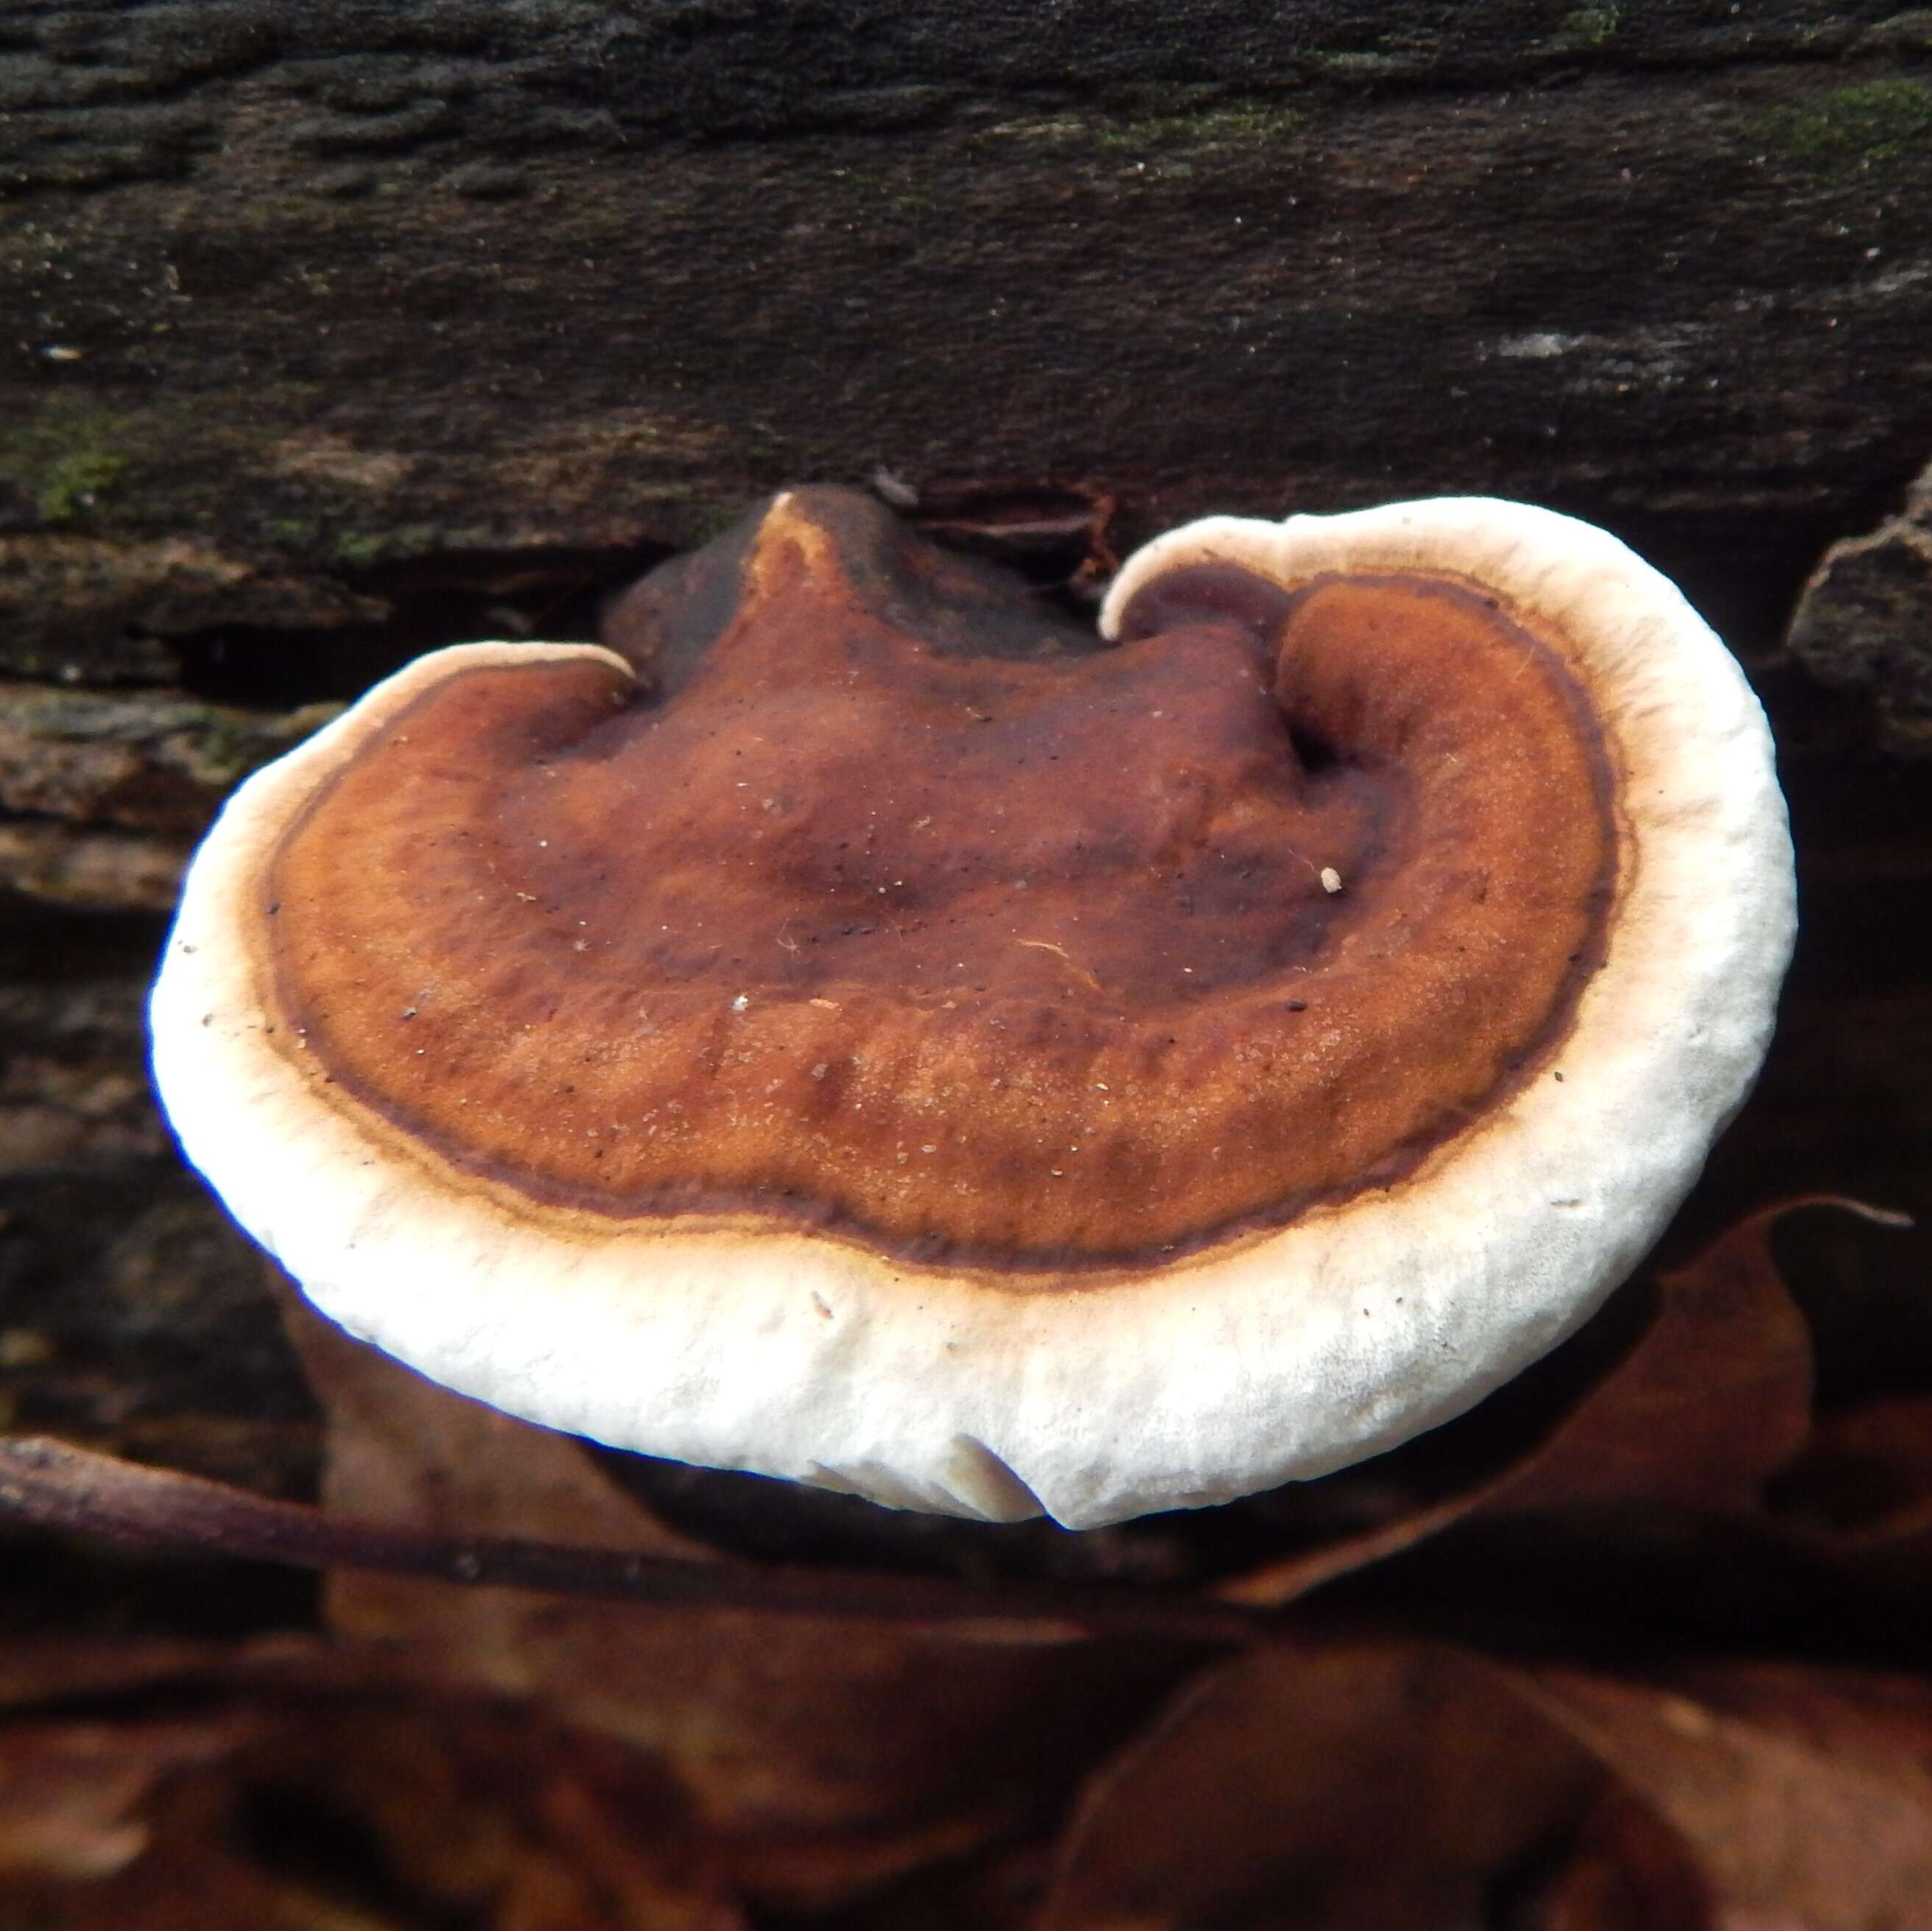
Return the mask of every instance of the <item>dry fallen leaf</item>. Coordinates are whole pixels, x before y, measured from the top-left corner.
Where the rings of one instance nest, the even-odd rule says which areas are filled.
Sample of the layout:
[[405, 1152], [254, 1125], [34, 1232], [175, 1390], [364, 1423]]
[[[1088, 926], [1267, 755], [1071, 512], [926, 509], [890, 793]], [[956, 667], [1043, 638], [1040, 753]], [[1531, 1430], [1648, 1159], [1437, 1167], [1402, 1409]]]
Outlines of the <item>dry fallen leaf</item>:
[[[344, 1636], [405, 1647], [434, 1679], [535, 1700], [568, 1722], [663, 1757], [690, 1790], [746, 1887], [760, 1894], [818, 1906], [857, 1894], [922, 1864], [964, 1854], [1052, 1809], [1093, 1757], [1124, 1735], [1194, 1660], [1170, 1645], [970, 1641], [960, 1633], [871, 1621], [706, 1610], [662, 1611], [338, 1572], [328, 1586], [328, 1619]], [[428, 1527], [538, 1535], [666, 1554], [693, 1550], [605, 1477], [580, 1444], [452, 1395], [298, 1310], [292, 1317], [305, 1365], [329, 1417], [327, 1498], [334, 1507]]]
[[1490, 1671], [1474, 1660], [1418, 1646], [1274, 1647], [1214, 1672], [1185, 1690], [1166, 1716], [1096, 1777], [1071, 1828], [1040, 1931], [1160, 1931], [1210, 1924], [1219, 1931], [1284, 1931], [1304, 1926], [1388, 1931], [1476, 1931], [1489, 1923], [1492, 1900], [1562, 1870], [1564, 1847], [1582, 1831], [1607, 1792], [1607, 1780], [1588, 1752], [1538, 1711], [1502, 1693]]
[[113, 1723], [74, 1719], [18, 1722], [0, 1726], [0, 1888], [46, 1877], [95, 1880], [112, 1876], [134, 1862], [148, 1846], [150, 1832], [142, 1813], [156, 1789], [176, 1773], [220, 1759], [235, 1748], [246, 1729], [244, 1720], [230, 1717]]
[[1286, 1603], [1318, 1585], [1417, 1546], [1461, 1522], [1552, 1515], [1579, 1522], [1632, 1507], [1674, 1517], [1756, 1516], [1768, 1481], [1801, 1452], [1810, 1433], [1813, 1360], [1804, 1318], [1780, 1280], [1768, 1242], [1775, 1224], [1798, 1202], [1768, 1208], [1733, 1227], [1685, 1268], [1622, 1292], [1652, 1297], [1654, 1308], [1628, 1351], [1523, 1458], [1490, 1478], [1371, 1531], [1257, 1567], [1221, 1585], [1226, 1599], [1268, 1606]]
[[426, 1691], [382, 1658], [288, 1640], [250, 1648], [62, 1644], [16, 1645], [0, 1726], [0, 1927], [12, 1931], [202, 1931], [232, 1926], [258, 1931], [742, 1931], [716, 1857], [673, 1778], [644, 1754], [568, 1731], [513, 1705]]
[[1932, 1396], [1903, 1394], [1881, 1396], [1817, 1422], [1802, 1454], [1784, 1472], [1775, 1498], [1778, 1513], [1789, 1523], [1850, 1539], [1870, 1542], [1913, 1536], [1932, 1527]]
[[[1932, 1924], [1932, 1773], [1924, 1759], [1932, 1749], [1932, 1705], [1921, 1696], [1916, 1712], [1898, 1708], [1888, 1726], [1868, 1707], [1886, 1684], [1792, 1669], [1772, 1674], [1707, 1670], [1695, 1678], [1700, 1695], [1548, 1668], [1514, 1674], [1513, 1687], [1576, 1737], [1625, 1786], [1671, 1825], [1693, 1849], [1714, 1892], [1732, 1912], [1787, 1916], [1814, 1931], [1910, 1931]], [[1903, 1744], [1899, 1732], [1910, 1729], [1916, 1747]]]
[[[308, 1542], [352, 1563], [380, 1522], [453, 1538], [436, 1562], [333, 1571], [325, 1592], [331, 1645], [43, 1644], [1, 1655], [0, 1804], [0, 1931], [170, 1931], [231, 1921], [276, 1931], [738, 1931], [743, 1909], [850, 1931], [1918, 1931], [1932, 1893], [1932, 1693], [1907, 1678], [1808, 1665], [1684, 1660], [1766, 1642], [1861, 1660], [1922, 1657], [1932, 1588], [1932, 1398], [1891, 1391], [1814, 1423], [1812, 1340], [1767, 1245], [1778, 1210], [1743, 1222], [1677, 1273], [1628, 1290], [1588, 1342], [1444, 1436], [1287, 1496], [1158, 1522], [1103, 1552], [1100, 1567], [1162, 1549], [1156, 1574], [1212, 1576], [1283, 1522], [1342, 1529], [1234, 1573], [1226, 1594], [1282, 1615], [1222, 1611], [1222, 1642], [1271, 1630], [1264, 1647], [1205, 1671], [1198, 1645], [1090, 1637], [1066, 1615], [916, 1623], [872, 1612], [891, 1578], [857, 1576], [865, 1615], [620, 1600], [423, 1579], [560, 1570], [486, 1568], [480, 1537], [574, 1545], [598, 1574], [649, 1558], [748, 1589], [771, 1560], [813, 1555], [812, 1516], [742, 1477], [706, 1477], [674, 1527], [612, 1473], [680, 1501], [679, 1486], [448, 1394], [299, 1312], [291, 1318], [328, 1420], [328, 1517], [286, 1508], [25, 1444], [7, 1468], [20, 1496], [44, 1479], [115, 1507], [47, 1519], [111, 1526], [161, 1483], [172, 1520], [256, 1553]], [[946, 1552], [992, 1554], [994, 1574], [1094, 1574], [1081, 1539], [988, 1533]], [[870, 1519], [840, 1549], [862, 1567], [939, 1543], [870, 1534]], [[745, 1564], [746, 1512], [768, 1501], [782, 1517], [768, 1553]], [[1084, 1776], [1087, 1792], [1055, 1852], [1056, 1819]], [[1485, 1654], [1418, 1636], [1476, 1630]]]
[[1919, 1931], [1932, 1921], [1932, 1698], [1886, 1699], [1886, 1680], [1799, 1671], [1708, 1674], [1697, 1693], [1560, 1669], [1511, 1666], [1436, 1646], [1392, 1642], [1272, 1646], [1202, 1678], [1094, 1780], [1070, 1829], [1038, 1931], [1154, 1931], [1210, 1923], [1220, 1931], [1285, 1931], [1290, 1927], [1434, 1931], [1501, 1925], [1561, 1931], [1796, 1923], [1813, 1931]]

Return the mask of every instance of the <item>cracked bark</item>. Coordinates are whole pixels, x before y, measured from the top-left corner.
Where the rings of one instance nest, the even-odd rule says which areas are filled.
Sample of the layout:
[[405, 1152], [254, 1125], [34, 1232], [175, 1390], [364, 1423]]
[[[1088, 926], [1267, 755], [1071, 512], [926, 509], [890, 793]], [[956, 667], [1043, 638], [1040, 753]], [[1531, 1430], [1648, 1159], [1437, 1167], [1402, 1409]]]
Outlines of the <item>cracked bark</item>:
[[1904, 511], [1868, 534], [1848, 538], [1832, 546], [1804, 587], [1789, 633], [1789, 646], [1798, 661], [1822, 683], [1856, 693], [1871, 703], [1882, 742], [1888, 750], [1916, 757], [1932, 752], [1932, 468], [1914, 485]]

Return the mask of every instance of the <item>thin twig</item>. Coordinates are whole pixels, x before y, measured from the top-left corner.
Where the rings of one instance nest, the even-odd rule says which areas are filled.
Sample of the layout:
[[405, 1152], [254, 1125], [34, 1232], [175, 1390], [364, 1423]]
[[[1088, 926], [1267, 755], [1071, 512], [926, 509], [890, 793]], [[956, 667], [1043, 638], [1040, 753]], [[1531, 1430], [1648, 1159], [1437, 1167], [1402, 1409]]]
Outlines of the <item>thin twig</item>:
[[320, 1569], [340, 1567], [671, 1607], [742, 1609], [949, 1624], [995, 1624], [1013, 1636], [1058, 1640], [1110, 1634], [1222, 1645], [1250, 1642], [1262, 1631], [1262, 1618], [1246, 1607], [1145, 1591], [1034, 1584], [975, 1586], [935, 1578], [668, 1558], [610, 1549], [512, 1537], [447, 1536], [267, 1498], [214, 1481], [131, 1463], [44, 1438], [0, 1438], [0, 1519], [128, 1543]]

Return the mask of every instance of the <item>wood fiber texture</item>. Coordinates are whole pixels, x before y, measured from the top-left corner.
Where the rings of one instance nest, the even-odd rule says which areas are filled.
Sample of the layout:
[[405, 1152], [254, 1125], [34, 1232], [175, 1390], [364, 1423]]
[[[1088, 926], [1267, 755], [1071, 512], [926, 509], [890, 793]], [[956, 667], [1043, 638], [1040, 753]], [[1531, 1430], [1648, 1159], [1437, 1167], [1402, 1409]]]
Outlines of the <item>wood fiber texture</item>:
[[[1004, 7], [453, 4], [398, 10], [338, 0], [294, 10], [186, 0], [124, 8], [59, 4], [15, 10], [0, 36], [0, 176], [15, 192], [4, 259], [12, 308], [0, 508], [11, 531], [206, 543], [238, 570], [232, 622], [277, 624], [262, 578], [282, 580], [283, 624], [329, 628], [317, 587], [388, 559], [686, 542], [761, 489], [798, 478], [1010, 479], [1120, 496], [1131, 534], [1204, 511], [1349, 507], [1390, 495], [1492, 490], [1711, 542], [1841, 525], [1901, 486], [1932, 442], [1932, 339], [1922, 325], [1932, 232], [1932, 28], [1886, 6], [1440, 7], [1192, 7], [1184, 37], [1162, 7]], [[68, 660], [91, 669], [125, 647], [82, 623]]]

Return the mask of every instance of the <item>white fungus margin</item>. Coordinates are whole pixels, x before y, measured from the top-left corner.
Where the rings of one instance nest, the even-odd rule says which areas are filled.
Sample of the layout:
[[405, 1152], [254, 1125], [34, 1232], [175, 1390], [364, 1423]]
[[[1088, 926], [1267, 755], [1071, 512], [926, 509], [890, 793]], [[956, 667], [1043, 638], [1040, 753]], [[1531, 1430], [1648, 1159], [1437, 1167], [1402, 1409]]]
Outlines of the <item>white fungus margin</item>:
[[237, 791], [192, 865], [152, 1004], [154, 1076], [182, 1146], [236, 1215], [328, 1315], [440, 1381], [510, 1412], [622, 1448], [842, 1488], [887, 1504], [1005, 1521], [1044, 1512], [1072, 1528], [1218, 1501], [1372, 1456], [1467, 1408], [1574, 1330], [1633, 1269], [1696, 1177], [1711, 1142], [1743, 1099], [1766, 1051], [1795, 926], [1792, 854], [1766, 720], [1735, 661], [1670, 583], [1602, 530], [1520, 503], [1474, 498], [1425, 501], [1281, 523], [1212, 517], [1161, 537], [1130, 560], [1106, 602], [1102, 630], [1155, 574], [1200, 562], [1232, 562], [1290, 588], [1324, 572], [1433, 571], [1468, 578], [1562, 648], [1606, 732], [1616, 771], [1620, 878], [1617, 921], [1555, 1065], [1503, 1100], [1480, 1135], [1445, 1143], [1402, 1180], [1105, 1288], [1026, 1294], [972, 1269], [908, 1265], [841, 1240], [734, 1216], [559, 1231], [356, 1113], [268, 1036], [248, 924], [259, 915], [260, 868], [318, 786], [406, 703], [450, 671], [485, 661], [614, 657], [590, 646], [478, 644], [426, 656]]

